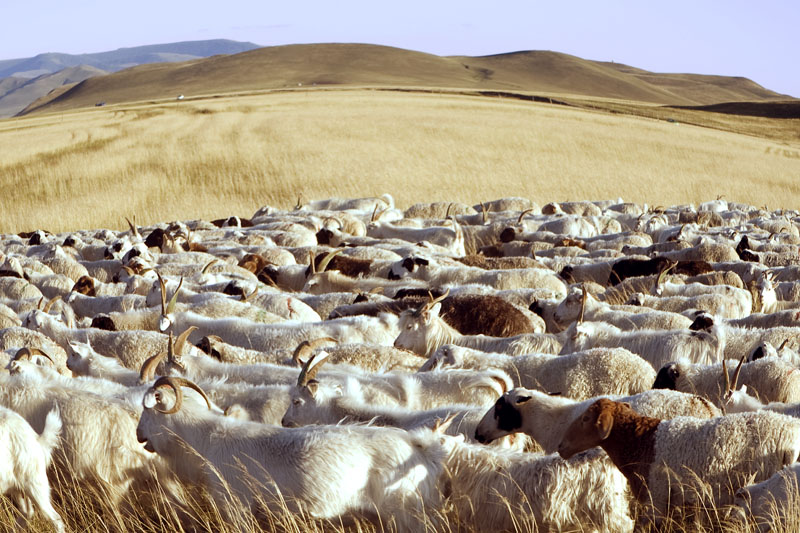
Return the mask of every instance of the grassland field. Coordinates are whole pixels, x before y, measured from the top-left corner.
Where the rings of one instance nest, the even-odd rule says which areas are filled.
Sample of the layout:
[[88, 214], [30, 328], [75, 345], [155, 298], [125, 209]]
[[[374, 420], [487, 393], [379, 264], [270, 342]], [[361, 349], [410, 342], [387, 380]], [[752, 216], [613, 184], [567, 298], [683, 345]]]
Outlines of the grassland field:
[[123, 104], [0, 120], [0, 232], [18, 232], [41, 228], [56, 232], [85, 228], [125, 228], [124, 217], [135, 217], [139, 224], [237, 215], [247, 217], [264, 204], [290, 209], [299, 199], [370, 196], [391, 192], [400, 208], [422, 201], [458, 201], [472, 204], [499, 197], [524, 196], [539, 202], [616, 198], [655, 205], [697, 203], [718, 197], [772, 208], [800, 207], [800, 120], [727, 115], [615, 100], [551, 95], [564, 106], [516, 97], [483, 96], [471, 91], [347, 88], [306, 88], [286, 91], [271, 91]]
[[[400, 208], [418, 202], [445, 200], [472, 203], [499, 197], [524, 196], [541, 203], [566, 200], [618, 198], [657, 205], [696, 203], [717, 197], [775, 208], [800, 208], [800, 120], [748, 117], [675, 109], [635, 102], [551, 95], [564, 106], [511, 96], [490, 97], [467, 91], [339, 89], [325, 88], [185, 98], [181, 100], [139, 102], [0, 120], [0, 232], [9, 233], [43, 228], [54, 232], [102, 227], [126, 229], [125, 217], [135, 217], [138, 224], [232, 215], [249, 216], [263, 204], [290, 209], [301, 195], [305, 199], [393, 194]], [[227, 523], [203, 495], [185, 509], [175, 509], [158, 489], [135, 494], [121, 512], [81, 487], [71, 487], [53, 496], [72, 531], [254, 531], [384, 531], [382, 527], [360, 521], [348, 525], [310, 520], [286, 511], [256, 523], [246, 508]], [[17, 531], [9, 501], [0, 498], [0, 531]], [[746, 532], [751, 528], [730, 526], [723, 521], [718, 529], [668, 524], [665, 530]], [[458, 518], [445, 508], [440, 526], [446, 531], [463, 531]], [[800, 519], [794, 512], [780, 531], [796, 531]], [[536, 525], [522, 517], [517, 531], [534, 531]], [[38, 518], [30, 530], [48, 527]]]

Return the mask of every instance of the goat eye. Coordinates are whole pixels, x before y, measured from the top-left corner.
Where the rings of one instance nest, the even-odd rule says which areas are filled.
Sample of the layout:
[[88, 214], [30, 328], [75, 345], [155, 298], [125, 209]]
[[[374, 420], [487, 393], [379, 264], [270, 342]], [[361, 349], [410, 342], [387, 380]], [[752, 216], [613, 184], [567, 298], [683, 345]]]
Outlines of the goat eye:
[[587, 416], [583, 416], [582, 421], [583, 423], [584, 421], [584, 423], [589, 421], [589, 417]]
[[302, 404], [302, 401], [299, 399], [295, 399], [294, 401], [293, 399], [293, 404], [297, 406]]

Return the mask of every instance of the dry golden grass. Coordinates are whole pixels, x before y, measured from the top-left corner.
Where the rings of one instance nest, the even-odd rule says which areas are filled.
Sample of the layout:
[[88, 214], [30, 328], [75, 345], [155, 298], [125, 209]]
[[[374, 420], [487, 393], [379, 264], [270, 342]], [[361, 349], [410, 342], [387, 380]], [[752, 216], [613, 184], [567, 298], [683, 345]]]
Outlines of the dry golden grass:
[[[16, 232], [41, 228], [53, 231], [100, 227], [123, 228], [125, 216], [136, 216], [138, 223], [199, 218], [210, 219], [235, 214], [248, 217], [263, 204], [290, 209], [300, 195], [307, 199], [337, 196], [368, 196], [391, 192], [400, 207], [421, 201], [446, 200], [473, 203], [502, 196], [525, 196], [539, 202], [615, 198], [661, 205], [695, 203], [722, 195], [729, 200], [776, 207], [797, 207], [800, 194], [800, 141], [771, 139], [629, 115], [503, 98], [491, 98], [452, 93], [423, 93], [361, 90], [310, 90], [113, 106], [0, 121], [0, 232]], [[761, 119], [725, 119], [744, 130]], [[696, 122], [704, 115], [694, 111]]]
[[[293, 512], [282, 498], [267, 500], [262, 486], [254, 485], [257, 495], [254, 505], [256, 512], [252, 512], [229, 493], [232, 503], [225, 514], [203, 489], [182, 485], [176, 488], [183, 503], [178, 503], [168, 492], [158, 485], [131, 491], [118, 509], [111, 506], [106, 497], [91, 486], [77, 485], [50, 471], [54, 505], [64, 520], [67, 531], [84, 532], [205, 533], [389, 533], [398, 531], [391, 515], [372, 521], [357, 517], [328, 520], [313, 519], [303, 512]], [[658, 531], [665, 533], [748, 533], [755, 530], [756, 519], [752, 516], [743, 522], [735, 519], [736, 513], [729, 513], [729, 509], [714, 507], [710, 502], [711, 488], [687, 484], [687, 494], [694, 494], [698, 503], [692, 511], [692, 517], [678, 513], [664, 519]], [[456, 507], [448, 499], [440, 509], [428, 508], [424, 510], [424, 533], [460, 532], [474, 533], [475, 529], [459, 515]], [[772, 505], [770, 514], [775, 533], [796, 532], [800, 526], [800, 513], [795, 503], [800, 501], [800, 494], [795, 486], [790, 492], [787, 506], [780, 502]], [[524, 495], [519, 501], [504, 501], [509, 513], [517, 519], [512, 533], [535, 533], [539, 530]], [[18, 532], [15, 526], [16, 511], [6, 497], [0, 497], [0, 533]], [[38, 515], [29, 523], [29, 530], [39, 532], [52, 531], [52, 526]], [[657, 530], [645, 520], [637, 521], [636, 533], [649, 532]], [[586, 533], [597, 530], [595, 525], [587, 524], [564, 533]], [[633, 505], [634, 519], [643, 508]]]

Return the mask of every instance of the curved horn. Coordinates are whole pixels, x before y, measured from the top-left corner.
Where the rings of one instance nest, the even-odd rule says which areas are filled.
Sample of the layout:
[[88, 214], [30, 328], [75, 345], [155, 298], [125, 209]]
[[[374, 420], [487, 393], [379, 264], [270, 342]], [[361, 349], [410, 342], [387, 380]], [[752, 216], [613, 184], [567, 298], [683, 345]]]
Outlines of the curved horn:
[[320, 262], [319, 267], [319, 272], [324, 272], [332, 259], [343, 251], [342, 249], [338, 249], [328, 253]]
[[312, 356], [303, 366], [298, 377], [297, 386], [302, 387], [306, 386], [310, 380], [314, 379], [317, 372], [322, 363], [326, 360], [329, 355], [327, 352], [323, 351]]
[[431, 296], [431, 300], [420, 307], [414, 314], [414, 316], [418, 317], [432, 308], [436, 304], [441, 302], [449, 296], [450, 288], [449, 288], [442, 295], [437, 298], [432, 298], [432, 294], [428, 291]]
[[178, 336], [174, 343], [174, 353], [178, 355], [178, 356], [183, 355], [183, 349], [189, 336], [199, 327], [195, 326], [190, 326], [183, 332]]
[[154, 379], [156, 367], [167, 357], [168, 353], [165, 349], [157, 354], [146, 359], [142, 365], [139, 375], [139, 381], [142, 383], [147, 382]]
[[323, 227], [324, 227], [327, 221], [331, 220], [337, 223], [340, 230], [344, 227], [341, 221], [337, 218], [332, 216], [327, 216], [323, 221]]
[[426, 310], [431, 308], [436, 304], [443, 301], [444, 300], [449, 296], [450, 288], [448, 288], [445, 293], [444, 293], [437, 298], [432, 298], [432, 295], [429, 290], [429, 294], [431, 295], [431, 300], [425, 304], [425, 308]]
[[12, 361], [23, 360], [30, 360], [32, 355], [30, 348], [24, 347], [20, 348], [12, 358]]
[[242, 295], [241, 300], [243, 302], [247, 302], [258, 293], [258, 286], [256, 286], [252, 292], [248, 295], [244, 294]]
[[520, 225], [525, 215], [533, 211], [533, 208], [529, 208], [521, 212], [519, 216], [516, 224], [519, 225]]
[[154, 384], [152, 388], [155, 389], [162, 387], [168, 387], [172, 389], [175, 395], [175, 403], [171, 409], [162, 409], [157, 406], [154, 408], [158, 411], [164, 414], [172, 414], [177, 412], [181, 408], [183, 401], [183, 394], [180, 388], [180, 384], [175, 381], [171, 378], [166, 376], [161, 376]]
[[376, 203], [374, 207], [374, 209], [370, 219], [370, 222], [376, 222], [377, 220], [376, 214], [378, 209], [378, 203]]
[[176, 396], [176, 401], [174, 406], [170, 409], [155, 409], [164, 414], [172, 414], [180, 410], [183, 402], [183, 394], [181, 390], [181, 386], [186, 386], [196, 391], [202, 396], [210, 410], [212, 408], [210, 401], [205, 393], [199, 386], [187, 379], [178, 377], [173, 377], [161, 376], [154, 384], [152, 388], [154, 389], [164, 386], [172, 388]]
[[486, 207], [484, 203], [480, 202], [481, 207], [482, 211], [482, 220], [485, 225], [488, 221], [488, 216]]
[[216, 263], [220, 261], [219, 258], [214, 258], [206, 264], [203, 268], [201, 272], [201, 274], [206, 274], [209, 268]]
[[309, 341], [305, 340], [298, 345], [293, 353], [292, 359], [293, 363], [297, 366], [304, 366], [305, 362], [301, 358], [310, 353], [311, 349]]
[[452, 202], [447, 204], [449, 205], [447, 206], [445, 220], [449, 218], [450, 217], [450, 213], [453, 206], [453, 204]]
[[673, 261], [670, 261], [670, 264], [660, 272], [657, 278], [653, 287], [652, 293], [658, 296], [658, 293], [666, 275], [669, 271], [677, 265], [677, 262]]
[[33, 348], [23, 347], [17, 351], [15, 355], [11, 359], [12, 361], [21, 360], [26, 360], [30, 361], [33, 355], [37, 355], [42, 356], [46, 358], [55, 366], [54, 360], [45, 352], [38, 348]]
[[783, 350], [788, 344], [790, 341], [789, 337], [788, 339], [787, 337], [782, 343], [778, 349], [777, 351], [779, 352]]
[[305, 340], [298, 345], [293, 354], [292, 359], [297, 366], [302, 366], [306, 363], [301, 358], [311, 353], [311, 351], [320, 345], [328, 342], [337, 343], [336, 339], [329, 337], [323, 337], [311, 341]]
[[30, 350], [33, 355], [39, 355], [44, 357], [50, 361], [53, 366], [56, 364], [54, 360], [46, 353], [42, 350], [38, 348], [31, 348]]
[[57, 295], [51, 299], [46, 303], [42, 309], [43, 313], [49, 313], [51, 308], [54, 303], [60, 299], [60, 295]]

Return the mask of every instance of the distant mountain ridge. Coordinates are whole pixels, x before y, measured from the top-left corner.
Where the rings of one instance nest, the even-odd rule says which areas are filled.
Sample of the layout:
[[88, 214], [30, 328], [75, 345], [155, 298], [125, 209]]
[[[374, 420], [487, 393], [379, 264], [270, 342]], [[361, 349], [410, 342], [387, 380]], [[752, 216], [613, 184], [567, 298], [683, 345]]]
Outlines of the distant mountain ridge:
[[223, 54], [234, 54], [261, 47], [258, 44], [221, 39], [216, 40], [190, 41], [123, 48], [111, 51], [81, 54], [43, 53], [30, 58], [0, 60], [0, 78], [11, 77], [34, 77], [49, 73], [53, 73], [68, 67], [87, 65], [109, 72], [113, 72], [141, 64], [161, 62], [183, 61]]
[[[80, 54], [44, 53], [27, 58], [0, 60], [0, 117], [13, 116], [37, 99], [45, 95], [54, 89], [68, 83], [76, 83], [91, 77], [121, 70], [143, 64], [187, 61], [223, 54], [234, 54], [258, 48], [258, 44], [221, 39], [216, 40], [190, 41], [132, 47], [96, 53]], [[66, 69], [74, 69], [60, 76], [53, 76]]]

